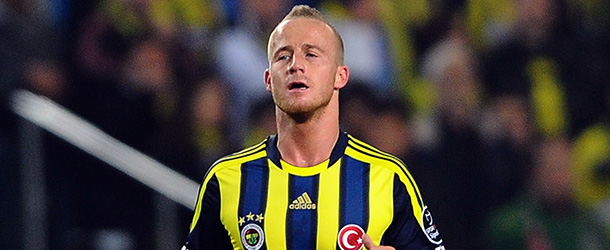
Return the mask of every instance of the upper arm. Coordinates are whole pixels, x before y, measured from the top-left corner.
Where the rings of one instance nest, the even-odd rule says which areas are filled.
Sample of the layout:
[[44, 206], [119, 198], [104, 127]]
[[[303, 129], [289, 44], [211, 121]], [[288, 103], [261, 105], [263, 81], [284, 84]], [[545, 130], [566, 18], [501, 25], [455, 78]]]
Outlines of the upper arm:
[[382, 244], [392, 246], [398, 250], [403, 249], [433, 249], [442, 246], [442, 240], [438, 234], [435, 224], [429, 209], [424, 206], [422, 214], [418, 216], [414, 213], [411, 200], [412, 198], [408, 193], [406, 184], [401, 181], [397, 174], [394, 178], [394, 211], [393, 220], [388, 229], [384, 234], [382, 240]]
[[201, 185], [200, 198], [197, 203], [192, 226], [184, 247], [189, 250], [204, 249], [232, 249], [230, 238], [220, 218], [220, 192], [218, 180], [215, 175]]

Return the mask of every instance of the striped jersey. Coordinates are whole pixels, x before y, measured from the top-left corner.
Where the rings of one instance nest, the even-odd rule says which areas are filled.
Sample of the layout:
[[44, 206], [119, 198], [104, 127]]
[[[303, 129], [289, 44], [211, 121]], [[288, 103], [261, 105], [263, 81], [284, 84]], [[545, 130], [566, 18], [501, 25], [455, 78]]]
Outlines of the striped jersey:
[[445, 249], [429, 209], [424, 204], [415, 182], [402, 161], [342, 132], [328, 160], [318, 165], [304, 168], [291, 165], [281, 159], [277, 146], [277, 136], [270, 136], [257, 145], [220, 159], [211, 166], [202, 183], [188, 237], [183, 250], [210, 249], [337, 249], [350, 250], [363, 248], [362, 236], [367, 233], [377, 245], [388, 245], [400, 249]]

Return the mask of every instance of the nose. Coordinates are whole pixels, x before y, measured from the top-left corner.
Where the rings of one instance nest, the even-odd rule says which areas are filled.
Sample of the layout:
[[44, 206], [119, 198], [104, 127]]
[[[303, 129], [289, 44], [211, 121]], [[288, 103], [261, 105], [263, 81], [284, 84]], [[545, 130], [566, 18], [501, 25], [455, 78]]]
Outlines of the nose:
[[297, 71], [300, 71], [302, 73], [306, 72], [305, 71], [305, 68], [303, 62], [303, 57], [295, 53], [295, 55], [291, 58], [291, 62], [289, 66], [289, 72], [292, 74], [297, 73]]

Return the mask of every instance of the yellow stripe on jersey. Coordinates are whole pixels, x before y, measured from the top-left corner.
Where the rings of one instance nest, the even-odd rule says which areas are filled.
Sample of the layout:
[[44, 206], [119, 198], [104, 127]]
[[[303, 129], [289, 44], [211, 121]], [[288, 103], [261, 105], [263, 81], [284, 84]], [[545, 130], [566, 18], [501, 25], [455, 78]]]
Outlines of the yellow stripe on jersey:
[[398, 175], [400, 180], [405, 184], [408, 193], [410, 197], [414, 215], [421, 227], [422, 225], [422, 221], [418, 219], [420, 218], [423, 210], [423, 204], [419, 204], [422, 200], [421, 195], [414, 180], [402, 162], [397, 158], [391, 155], [376, 149], [369, 145], [350, 136], [349, 135], [350, 140], [346, 149], [345, 154], [350, 156], [355, 159], [370, 163], [372, 168], [381, 166], [389, 169]]
[[286, 240], [286, 219], [287, 207], [289, 203], [288, 198], [288, 174], [278, 167], [270, 160], [268, 160], [269, 170], [269, 180], [267, 206], [266, 205], [264, 230], [267, 235], [273, 235], [273, 237], [266, 238], [267, 249], [275, 249], [284, 250], [287, 248], [285, 238]]
[[324, 249], [328, 246], [333, 246], [337, 244], [337, 235], [339, 231], [339, 220], [340, 184], [340, 180], [341, 160], [337, 160], [335, 164], [324, 171], [320, 173], [319, 181], [318, 204], [318, 208], [324, 208], [322, 209], [318, 209], [317, 238], [317, 249]]
[[218, 164], [216, 174], [218, 178], [221, 197], [221, 211], [220, 218], [228, 232], [235, 249], [242, 249], [242, 245], [240, 237], [240, 231], [238, 221], [238, 214], [241, 185], [241, 164], [247, 162], [255, 160], [265, 156], [266, 154], [265, 150], [261, 150], [257, 151], [251, 151], [245, 152], [238, 158], [232, 158], [232, 160], [222, 162]]
[[241, 188], [234, 188], [240, 186], [241, 180], [240, 164], [235, 165], [231, 165], [227, 165], [222, 171], [217, 171], [216, 174], [219, 183], [219, 187], [221, 194], [221, 205], [220, 218], [229, 234], [232, 243], [235, 249], [241, 248], [240, 233], [238, 225], [238, 213], [240, 192]]
[[[238, 152], [234, 154], [221, 158], [214, 163], [210, 168], [206, 174], [199, 194], [197, 203], [195, 207], [195, 211], [193, 219], [191, 223], [190, 230], [192, 232], [198, 222], [201, 211], [202, 201], [205, 191], [207, 184], [214, 174], [222, 169], [235, 164], [235, 161], [245, 162], [249, 160], [254, 159], [257, 157], [262, 157], [262, 153], [264, 156], [264, 151], [260, 149], [265, 148], [265, 144], [267, 140], [264, 141], [256, 145]], [[251, 154], [258, 151], [261, 151], [255, 154], [254, 158]], [[251, 157], [242, 158], [249, 155]]]
[[394, 179], [394, 172], [386, 168], [371, 166], [370, 171], [369, 202], [369, 223], [367, 232], [371, 237], [373, 241], [376, 245], [380, 245], [382, 235], [390, 225], [393, 218], [394, 208], [393, 200], [394, 188], [394, 181], [390, 181]]

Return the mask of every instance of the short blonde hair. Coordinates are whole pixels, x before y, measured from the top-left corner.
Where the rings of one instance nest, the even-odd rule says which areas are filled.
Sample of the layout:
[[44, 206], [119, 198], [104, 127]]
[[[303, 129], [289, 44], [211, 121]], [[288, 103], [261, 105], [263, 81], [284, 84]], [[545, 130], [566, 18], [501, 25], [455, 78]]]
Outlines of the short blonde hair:
[[[338, 52], [337, 59], [337, 63], [342, 66], [344, 62], [344, 46], [342, 38], [338, 32], [334, 27], [323, 15], [320, 11], [315, 8], [311, 7], [307, 5], [297, 5], [292, 8], [292, 10], [282, 19], [281, 23], [287, 20], [291, 20], [301, 18], [306, 18], [320, 21], [324, 23], [331, 28], [335, 36], [337, 44]], [[269, 45], [271, 41], [269, 38], [268, 48], [269, 50]], [[277, 29], [277, 25], [272, 33]]]

